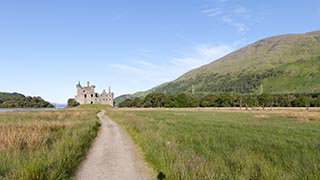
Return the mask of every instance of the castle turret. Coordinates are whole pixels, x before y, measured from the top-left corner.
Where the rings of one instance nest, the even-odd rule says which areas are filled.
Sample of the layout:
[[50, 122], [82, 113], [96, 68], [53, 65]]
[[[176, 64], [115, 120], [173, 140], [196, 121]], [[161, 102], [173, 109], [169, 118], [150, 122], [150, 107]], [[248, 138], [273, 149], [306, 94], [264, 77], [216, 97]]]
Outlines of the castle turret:
[[77, 88], [81, 88], [81, 85], [79, 80], [78, 83], [76, 86]]

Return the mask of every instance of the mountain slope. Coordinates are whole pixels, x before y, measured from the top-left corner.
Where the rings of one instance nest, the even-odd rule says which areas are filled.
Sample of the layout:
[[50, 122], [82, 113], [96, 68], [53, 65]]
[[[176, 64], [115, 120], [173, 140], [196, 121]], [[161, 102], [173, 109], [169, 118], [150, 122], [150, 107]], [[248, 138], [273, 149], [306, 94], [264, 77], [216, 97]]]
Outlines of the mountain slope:
[[320, 31], [317, 31], [304, 34], [293, 34], [276, 36], [264, 39], [256, 42], [250, 45], [240, 49], [218, 60], [211, 63], [190, 71], [178, 79], [180, 80], [205, 73], [212, 73], [212, 72], [221, 74], [236, 73], [254, 72], [262, 70], [272, 69], [278, 65], [297, 61], [301, 59], [308, 59], [314, 55], [319, 56], [320, 38]]
[[204, 94], [222, 92], [255, 93], [260, 93], [262, 86], [263, 92], [278, 93], [320, 93], [320, 31], [315, 31], [303, 34], [290, 34], [275, 36], [263, 39], [256, 42], [231, 53], [219, 59], [208, 64], [192, 70], [184, 74], [173, 81], [164, 83], [149, 90], [138, 92], [132, 95], [121, 96], [115, 100], [118, 102], [126, 98], [143, 97], [152, 92], [165, 92], [169, 94], [191, 93], [194, 86], [195, 94], [201, 95]]
[[193, 85], [196, 94], [204, 94], [216, 92], [230, 92], [253, 93], [260, 91], [261, 83], [265, 93], [267, 91], [274, 93], [304, 93], [319, 92], [320, 86], [320, 31], [315, 31], [303, 34], [290, 34], [271, 37], [259, 41], [240, 49], [206, 65], [192, 70], [184, 74], [176, 80], [158, 86], [142, 93], [134, 94], [136, 96], [143, 96], [151, 92], [166, 92], [172, 94], [184, 92], [190, 93]]

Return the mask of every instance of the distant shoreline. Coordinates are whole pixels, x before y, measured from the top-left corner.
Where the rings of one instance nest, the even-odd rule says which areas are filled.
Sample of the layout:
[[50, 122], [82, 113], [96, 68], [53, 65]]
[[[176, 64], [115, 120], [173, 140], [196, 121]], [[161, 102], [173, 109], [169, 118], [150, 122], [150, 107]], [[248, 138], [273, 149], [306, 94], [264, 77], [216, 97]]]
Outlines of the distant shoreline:
[[0, 108], [0, 112], [6, 112], [21, 111], [40, 111], [49, 110], [53, 110], [62, 109], [60, 108]]

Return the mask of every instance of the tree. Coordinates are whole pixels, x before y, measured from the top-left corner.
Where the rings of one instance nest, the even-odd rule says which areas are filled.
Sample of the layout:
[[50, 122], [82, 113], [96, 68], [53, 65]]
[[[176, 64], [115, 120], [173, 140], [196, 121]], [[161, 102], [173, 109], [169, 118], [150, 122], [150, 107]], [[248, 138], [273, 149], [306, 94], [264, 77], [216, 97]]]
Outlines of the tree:
[[294, 107], [306, 107], [308, 109], [310, 106], [310, 102], [311, 104], [312, 98], [307, 96], [302, 95], [304, 96], [300, 96], [297, 98], [292, 102]]
[[255, 106], [255, 100], [256, 102], [255, 97], [254, 95], [247, 94], [243, 96], [243, 104], [247, 107], [251, 107]]
[[219, 95], [216, 100], [216, 105], [219, 107], [231, 107], [233, 103], [233, 98], [231, 94], [229, 93], [223, 93], [219, 94]]
[[79, 105], [80, 105], [75, 99], [71, 98], [69, 100], [68, 98], [67, 106], [70, 107], [75, 107]]
[[314, 102], [313, 102], [315, 107], [320, 107], [320, 96], [318, 97], [315, 99], [314, 98]]
[[142, 107], [143, 105], [143, 100], [141, 98], [137, 97], [133, 99], [132, 102], [132, 107]]
[[166, 102], [166, 95], [164, 93], [154, 92], [149, 94], [144, 98], [144, 102], [143, 100], [144, 107], [164, 107]]
[[218, 97], [214, 94], [209, 94], [205, 96], [201, 99], [200, 106], [203, 107], [214, 107], [216, 106], [216, 102], [215, 102], [217, 98]]
[[264, 93], [258, 96], [259, 105], [263, 107], [263, 108], [267, 106], [270, 106], [271, 104], [272, 97], [267, 93]]
[[118, 106], [121, 107], [132, 107], [133, 106], [132, 103], [132, 99], [128, 98], [124, 100], [125, 101], [120, 102]]
[[172, 95], [166, 95], [166, 98], [164, 106], [165, 107], [167, 108], [178, 107], [178, 103], [176, 99], [176, 96]]
[[178, 94], [175, 98], [175, 107], [199, 107], [199, 101], [198, 97], [191, 95], [185, 94], [187, 93], [182, 93]]

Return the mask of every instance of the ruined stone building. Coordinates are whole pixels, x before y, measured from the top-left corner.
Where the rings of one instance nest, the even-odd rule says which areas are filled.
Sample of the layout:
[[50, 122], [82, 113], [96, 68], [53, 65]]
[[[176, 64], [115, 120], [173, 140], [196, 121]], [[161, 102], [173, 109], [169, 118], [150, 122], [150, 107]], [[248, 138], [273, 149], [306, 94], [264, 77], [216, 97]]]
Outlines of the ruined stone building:
[[108, 94], [104, 89], [103, 92], [101, 94], [97, 93], [95, 93], [95, 87], [94, 85], [90, 85], [90, 83], [88, 80], [87, 85], [88, 86], [82, 87], [79, 81], [77, 85], [76, 86], [77, 90], [77, 94], [75, 97], [75, 99], [78, 103], [83, 104], [107, 104], [113, 106], [114, 106], [114, 94], [115, 93], [111, 92], [110, 86]]

